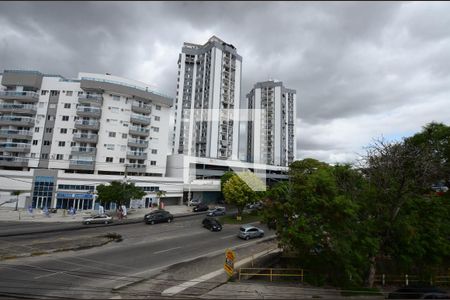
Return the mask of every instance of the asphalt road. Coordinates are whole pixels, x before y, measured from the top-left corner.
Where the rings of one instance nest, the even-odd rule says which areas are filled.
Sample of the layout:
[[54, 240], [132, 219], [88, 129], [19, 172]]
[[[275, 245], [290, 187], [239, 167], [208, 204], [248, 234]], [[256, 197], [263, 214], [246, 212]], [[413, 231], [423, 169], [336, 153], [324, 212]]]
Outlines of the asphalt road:
[[[110, 232], [115, 232], [122, 235], [123, 241], [119, 243], [111, 243], [102, 247], [79, 251], [74, 251], [55, 253], [48, 255], [10, 260], [0, 261], [0, 295], [11, 297], [16, 296], [23, 298], [27, 296], [41, 298], [45, 297], [84, 298], [107, 298], [115, 296], [111, 292], [112, 288], [127, 283], [135, 282], [151, 275], [155, 275], [172, 265], [215, 253], [220, 253], [229, 247], [254, 243], [256, 241], [245, 241], [237, 238], [238, 225], [225, 225], [221, 232], [210, 232], [202, 227], [201, 222], [204, 216], [194, 216], [177, 219], [172, 223], [149, 225], [142, 223], [117, 226], [106, 226], [94, 227], [78, 231], [71, 231], [52, 233], [50, 238], [59, 238], [92, 235], [97, 235]], [[38, 240], [42, 238], [49, 238], [49, 234], [35, 234], [0, 238], [0, 243], [22, 243], [27, 239]]]

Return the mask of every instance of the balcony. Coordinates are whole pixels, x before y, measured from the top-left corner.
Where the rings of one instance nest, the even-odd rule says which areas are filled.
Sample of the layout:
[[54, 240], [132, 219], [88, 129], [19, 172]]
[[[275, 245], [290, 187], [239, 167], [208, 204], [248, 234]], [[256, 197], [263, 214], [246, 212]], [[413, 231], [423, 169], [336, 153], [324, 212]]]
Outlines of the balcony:
[[9, 125], [21, 127], [33, 127], [35, 122], [34, 118], [29, 117], [13, 116], [12, 116], [5, 115], [0, 117], [0, 125]]
[[0, 91], [0, 99], [9, 100], [13, 100], [26, 102], [30, 102], [37, 103], [39, 100], [39, 94], [35, 92], [29, 92], [31, 91], [26, 92], [22, 91]]
[[31, 140], [33, 135], [33, 132], [25, 130], [21, 130], [5, 129], [1, 129], [0, 132], [0, 138], [5, 138], [20, 139], [24, 139]]
[[74, 146], [73, 148], [72, 146], [71, 153], [73, 155], [80, 155], [80, 154], [84, 155], [95, 156], [96, 152], [96, 148], [94, 147], [82, 147]]
[[143, 137], [148, 137], [149, 135], [149, 130], [148, 128], [144, 128], [136, 126], [130, 126], [129, 129], [129, 134], [131, 135], [135, 135]]
[[101, 94], [89, 94], [85, 95], [80, 95], [78, 98], [79, 103], [84, 104], [99, 106], [102, 106], [103, 100], [103, 98]]
[[81, 106], [77, 108], [77, 115], [81, 117], [85, 117], [100, 118], [101, 114], [101, 109], [97, 107]]
[[140, 103], [136, 101], [133, 101], [131, 106], [131, 110], [134, 112], [139, 113], [150, 114], [152, 110], [150, 105], [145, 105], [147, 104]]
[[30, 152], [31, 145], [26, 143], [17, 143], [3, 142], [5, 143], [0, 143], [0, 151], [9, 152], [19, 152], [26, 153]]
[[75, 123], [75, 127], [76, 129], [85, 130], [99, 130], [100, 125], [99, 121], [95, 120], [77, 120]]
[[129, 164], [127, 165], [126, 166], [126, 172], [144, 173], [146, 172], [146, 165], [142, 164]]
[[19, 157], [4, 156], [0, 157], [0, 166], [17, 167], [27, 167], [29, 159], [28, 158], [20, 157]]
[[147, 158], [147, 153], [138, 151], [127, 151], [126, 159], [133, 159], [146, 160]]
[[28, 114], [35, 115], [37, 111], [37, 107], [35, 105], [29, 104], [17, 104], [4, 103], [0, 104], [0, 112], [5, 113], [9, 113]]
[[69, 169], [78, 170], [94, 170], [94, 161], [84, 160], [77, 160], [73, 159], [75, 160], [70, 160], [69, 165]]
[[134, 123], [144, 125], [150, 125], [151, 121], [151, 118], [146, 116], [136, 114], [132, 114], [131, 117], [131, 122]]
[[128, 146], [130, 147], [147, 148], [148, 146], [148, 141], [137, 139], [128, 139]]
[[75, 133], [77, 134], [74, 134], [74, 139], [72, 139], [76, 142], [85, 143], [97, 143], [98, 139], [98, 135], [96, 134], [79, 133]]

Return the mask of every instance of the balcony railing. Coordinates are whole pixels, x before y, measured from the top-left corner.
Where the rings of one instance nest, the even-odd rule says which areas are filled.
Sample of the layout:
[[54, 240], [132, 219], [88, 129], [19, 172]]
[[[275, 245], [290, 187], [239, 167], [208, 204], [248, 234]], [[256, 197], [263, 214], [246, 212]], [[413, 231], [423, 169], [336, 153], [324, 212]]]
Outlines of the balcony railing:
[[101, 115], [101, 109], [97, 107], [81, 106], [77, 108], [77, 114], [81, 116], [94, 117], [100, 117]]
[[69, 167], [70, 169], [83, 170], [93, 170], [94, 168], [94, 161], [86, 160], [72, 159], [71, 161], [70, 159]]
[[5, 116], [0, 116], [0, 125], [4, 125], [23, 126], [33, 126], [35, 121], [35, 119], [30, 117], [24, 117], [18, 116], [12, 115], [14, 116], [3, 115]]
[[87, 129], [98, 130], [99, 128], [99, 121], [95, 120], [77, 120], [75, 123], [75, 127], [81, 129]]
[[94, 147], [85, 147], [76, 146], [72, 147], [71, 151], [74, 152], [80, 153], [93, 154], [96, 152], [96, 148]]
[[31, 145], [26, 143], [16, 143], [7, 142], [3, 143], [0, 143], [0, 149], [1, 151], [12, 152], [29, 152], [31, 147]]
[[97, 104], [95, 105], [101, 106], [103, 102], [103, 98], [101, 94], [85, 94], [87, 95], [82, 95], [78, 96], [78, 99], [80, 103], [87, 104]]
[[131, 122], [145, 125], [149, 125], [151, 122], [151, 118], [146, 116], [136, 114], [132, 114], [131, 117]]
[[132, 111], [140, 113], [147, 113], [147, 114], [151, 113], [152, 109], [150, 105], [145, 105], [147, 104], [140, 103], [137, 101], [133, 101], [131, 107]]
[[139, 151], [127, 151], [127, 158], [132, 159], [147, 159], [147, 153]]
[[4, 103], [0, 104], [0, 112], [7, 112], [26, 113], [35, 114], [37, 110], [37, 109], [36, 105], [28, 104], [15, 104], [7, 103]]
[[29, 158], [21, 157], [4, 156], [0, 156], [0, 166], [22, 167], [24, 167], [28, 165]]
[[77, 134], [74, 134], [74, 141], [90, 143], [97, 143], [98, 137], [98, 135], [96, 134], [78, 133], [75, 133]]
[[37, 102], [39, 99], [39, 94], [35, 92], [27, 91], [0, 91], [0, 98], [5, 99], [12, 99], [20, 101], [21, 100], [31, 102]]
[[141, 127], [135, 126], [130, 126], [129, 129], [129, 134], [132, 135], [144, 136], [145, 137], [149, 136], [149, 130], [150, 129]]
[[5, 129], [1, 129], [0, 132], [0, 137], [7, 138], [26, 139], [31, 139], [33, 135], [33, 132], [26, 130], [21, 130]]
[[126, 165], [126, 170], [129, 172], [145, 172], [146, 170], [146, 165], [144, 164], [130, 164]]
[[129, 140], [128, 138], [128, 146], [133, 147], [137, 147], [144, 148], [148, 147], [148, 141], [137, 139], [130, 138]]

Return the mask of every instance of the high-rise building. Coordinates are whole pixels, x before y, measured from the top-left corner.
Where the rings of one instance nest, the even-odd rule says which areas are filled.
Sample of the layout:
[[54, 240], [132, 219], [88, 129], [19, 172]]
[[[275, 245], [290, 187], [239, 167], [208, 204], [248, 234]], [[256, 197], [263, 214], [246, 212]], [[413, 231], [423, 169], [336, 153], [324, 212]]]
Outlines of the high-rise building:
[[248, 109], [247, 136], [247, 161], [257, 163], [280, 166], [287, 166], [295, 160], [296, 148], [295, 136], [296, 110], [296, 91], [288, 88], [284, 87], [282, 82], [276, 81], [257, 82], [247, 96]]
[[133, 175], [164, 176], [166, 167], [166, 156], [170, 151], [168, 138], [169, 134], [168, 122], [173, 99], [151, 90], [145, 84], [116, 76], [85, 73], [79, 73], [78, 79], [67, 79], [58, 75], [47, 75], [34, 71], [7, 71], [0, 75], [0, 169], [20, 170], [33, 168], [66, 170], [65, 172], [113, 175], [128, 174]]
[[199, 157], [237, 160], [239, 148], [238, 142], [239, 136], [239, 118], [242, 58], [237, 52], [235, 47], [213, 36], [203, 45], [184, 43], [178, 62], [178, 71], [177, 94], [174, 110], [175, 122], [172, 148], [173, 154], [182, 154]]

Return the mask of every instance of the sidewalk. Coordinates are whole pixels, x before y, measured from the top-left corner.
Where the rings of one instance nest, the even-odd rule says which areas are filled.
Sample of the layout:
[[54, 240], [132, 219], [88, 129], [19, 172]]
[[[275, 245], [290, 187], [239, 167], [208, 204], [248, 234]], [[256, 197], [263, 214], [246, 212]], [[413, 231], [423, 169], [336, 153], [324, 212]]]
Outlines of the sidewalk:
[[[34, 209], [32, 216], [26, 209], [20, 209], [17, 211], [11, 208], [2, 208], [0, 211], [0, 221], [30, 222], [46, 222], [53, 223], [51, 222], [64, 223], [69, 222], [80, 223], [84, 218], [98, 213], [98, 211], [91, 210], [77, 211], [76, 215], [74, 216], [69, 215], [67, 210], [58, 209], [57, 213], [51, 213], [47, 216], [39, 209]], [[106, 211], [106, 213], [113, 217], [114, 222], [121, 222], [126, 223], [132, 220], [143, 220], [144, 215], [157, 209], [154, 208], [143, 208], [139, 209], [128, 209], [127, 214], [127, 218], [121, 221], [117, 220], [116, 211]], [[165, 210], [168, 211], [176, 217], [178, 216], [201, 214], [201, 213], [192, 213], [192, 207], [188, 207], [184, 205], [171, 205], [165, 206]]]

